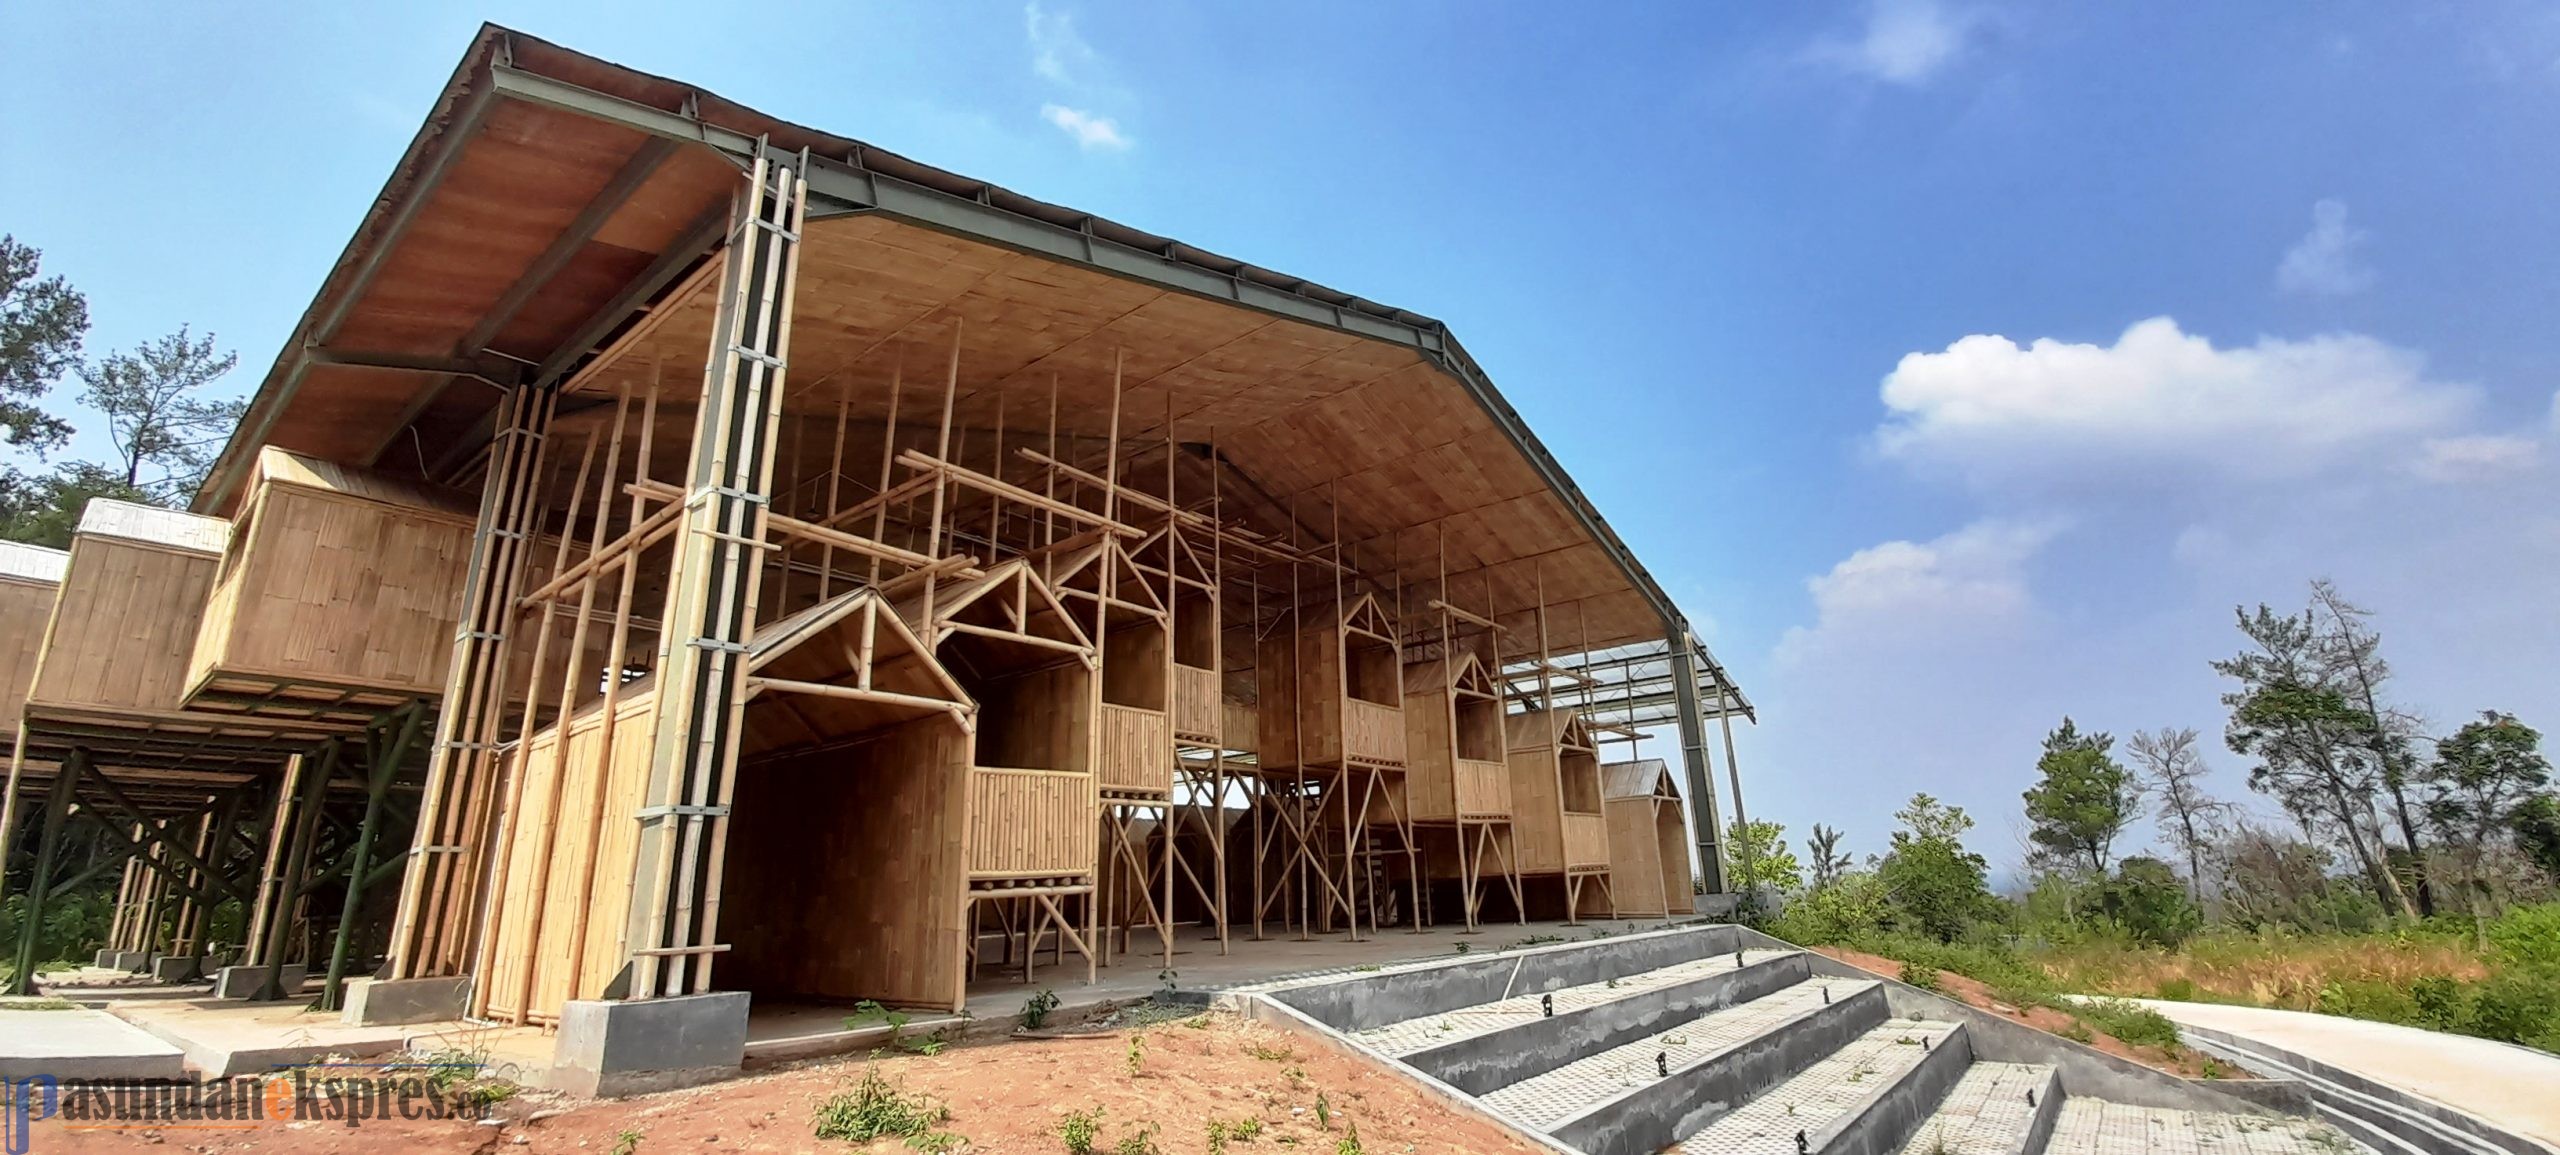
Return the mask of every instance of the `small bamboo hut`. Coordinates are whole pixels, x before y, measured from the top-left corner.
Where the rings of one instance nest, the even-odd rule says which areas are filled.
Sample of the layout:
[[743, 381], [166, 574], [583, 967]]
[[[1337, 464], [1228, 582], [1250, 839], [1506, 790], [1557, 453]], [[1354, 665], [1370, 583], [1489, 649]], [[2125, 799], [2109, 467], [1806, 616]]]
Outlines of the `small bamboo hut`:
[[1408, 760], [1405, 773], [1390, 785], [1389, 797], [1418, 830], [1432, 832], [1425, 842], [1425, 869], [1433, 880], [1457, 882], [1466, 926], [1473, 927], [1484, 895], [1486, 863], [1492, 860], [1496, 879], [1507, 883], [1515, 911], [1520, 905], [1519, 881], [1511, 850], [1513, 807], [1501, 689], [1474, 652], [1460, 650], [1455, 657], [1412, 663], [1404, 668], [1404, 716]]
[[103, 498], [90, 501], [73, 539], [56, 607], [49, 622], [28, 700], [29, 710], [52, 715], [94, 715], [102, 726], [147, 726], [155, 715], [175, 715], [183, 705], [186, 675], [205, 608], [230, 529], [225, 520]]
[[1695, 913], [1684, 805], [1676, 781], [1665, 762], [1657, 758], [1606, 764], [1602, 769], [1610, 861], [1610, 890], [1618, 916], [1666, 916]]
[[37, 660], [69, 557], [65, 551], [14, 542], [0, 542], [0, 741], [14, 741], [19, 724], [20, 714], [36, 672]]
[[361, 725], [406, 702], [441, 694], [450, 660], [476, 514], [473, 502], [458, 492], [391, 478], [268, 447], [258, 456], [252, 487], [235, 520], [204, 610], [187, 673], [186, 705], [191, 709]]
[[1105, 532], [1091, 543], [1065, 553], [1052, 569], [1058, 596], [1087, 631], [1099, 655], [1100, 701], [1098, 706], [1095, 780], [1098, 792], [1097, 902], [1113, 929], [1099, 944], [1104, 958], [1139, 925], [1155, 928], [1167, 966], [1172, 957], [1170, 848], [1157, 838], [1171, 805], [1176, 772], [1172, 719], [1175, 668], [1170, 624], [1170, 572], [1159, 557], [1153, 565], [1139, 559], [1119, 535]]
[[969, 765], [967, 848], [969, 957], [974, 975], [989, 914], [995, 918], [1009, 963], [1019, 947], [1024, 981], [1029, 981], [1042, 937], [1051, 929], [1086, 958], [1089, 980], [1095, 963], [1089, 923], [1080, 932], [1067, 914], [1067, 901], [1092, 895], [1098, 862], [1095, 782], [1096, 656], [1074, 618], [1027, 562], [1014, 558], [977, 575], [942, 579], [929, 597], [920, 591], [899, 602], [900, 616], [976, 706]]
[[1270, 907], [1287, 886], [1301, 886], [1315, 896], [1318, 929], [1330, 929], [1337, 909], [1347, 917], [1354, 937], [1364, 909], [1376, 930], [1381, 903], [1375, 893], [1362, 903], [1363, 882], [1375, 877], [1376, 829], [1391, 829], [1418, 920], [1421, 863], [1413, 851], [1413, 826], [1390, 779], [1401, 777], [1408, 763], [1400, 640], [1396, 626], [1371, 592], [1345, 600], [1336, 595], [1337, 613], [1329, 607], [1294, 612], [1295, 627], [1285, 624], [1262, 639], [1257, 657], [1257, 778], [1275, 823], [1282, 869], [1266, 873], [1267, 886], [1256, 907]]
[[1513, 827], [1519, 869], [1524, 879], [1559, 882], [1564, 919], [1570, 924], [1580, 919], [1589, 887], [1595, 882], [1604, 896], [1612, 895], [1610, 847], [1597, 745], [1578, 710], [1543, 707], [1508, 716], [1507, 754], [1515, 809]]

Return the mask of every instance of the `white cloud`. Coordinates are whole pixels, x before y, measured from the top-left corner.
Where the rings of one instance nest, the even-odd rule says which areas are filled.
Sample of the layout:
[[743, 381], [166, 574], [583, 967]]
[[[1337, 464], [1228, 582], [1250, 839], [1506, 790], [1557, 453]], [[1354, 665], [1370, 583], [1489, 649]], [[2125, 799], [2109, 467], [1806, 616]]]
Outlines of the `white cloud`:
[[1895, 540], [1858, 550], [1829, 571], [1806, 581], [1816, 610], [1814, 625], [1788, 629], [1775, 651], [1780, 664], [1799, 664], [1826, 655], [1858, 653], [1958, 634], [1981, 636], [2024, 625], [2034, 609], [2024, 567], [2062, 528], [2060, 521], [1988, 518], [1926, 542]]
[[1042, 118], [1066, 133], [1086, 150], [1121, 151], [1130, 147], [1131, 142], [1121, 131], [1115, 120], [1078, 109], [1055, 104], [1046, 104], [1041, 111]]
[[1092, 83], [1100, 56], [1077, 32], [1071, 12], [1047, 12], [1036, 2], [1025, 6], [1026, 34], [1032, 50], [1034, 73], [1044, 79], [1071, 86]]
[[2471, 435], [2429, 439], [2420, 444], [2418, 457], [2410, 463], [2411, 470], [2423, 479], [2440, 482], [2454, 482], [2530, 470], [2538, 460], [2540, 443], [2529, 437], [2510, 435]]
[[2277, 270], [2277, 284], [2283, 291], [2320, 296], [2350, 295], [2372, 287], [2378, 275], [2361, 260], [2359, 252], [2367, 238], [2365, 231], [2350, 226], [2347, 206], [2338, 200], [2324, 199], [2314, 203], [2312, 229], [2285, 254]]
[[2059, 486], [2098, 480], [2177, 485], [2198, 476], [2259, 479], [2308, 476], [2392, 443], [2451, 431], [2477, 401], [2475, 389], [2428, 379], [2421, 356], [2362, 335], [2340, 334], [2293, 340], [2264, 337], [2248, 347], [2217, 348], [2205, 337], [2183, 333], [2173, 318], [2159, 317], [2133, 324], [2110, 347], [2040, 338], [2023, 347], [1998, 335], [1968, 335], [1940, 352], [1907, 354], [1881, 384], [1890, 415], [1876, 436], [1882, 454], [1917, 465], [1945, 469], [1983, 488]]
[[1936, 0], [1871, 0], [1861, 34], [1854, 41], [1829, 40], [1816, 45], [1812, 55], [1854, 73], [1889, 83], [1912, 85], [1925, 83], [1961, 55], [1978, 16], [1954, 9]]

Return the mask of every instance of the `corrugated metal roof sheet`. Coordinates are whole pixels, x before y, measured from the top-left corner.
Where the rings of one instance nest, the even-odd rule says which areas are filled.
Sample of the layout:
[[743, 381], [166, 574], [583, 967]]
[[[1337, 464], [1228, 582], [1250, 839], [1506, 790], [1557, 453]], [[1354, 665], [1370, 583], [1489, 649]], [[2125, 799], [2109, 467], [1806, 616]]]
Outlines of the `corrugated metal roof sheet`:
[[0, 541], [0, 578], [59, 584], [64, 574], [68, 559], [67, 552], [46, 547], [24, 543]]
[[93, 498], [85, 509], [78, 528], [79, 533], [113, 537], [205, 553], [221, 554], [227, 545], [230, 523], [224, 519], [107, 498]]

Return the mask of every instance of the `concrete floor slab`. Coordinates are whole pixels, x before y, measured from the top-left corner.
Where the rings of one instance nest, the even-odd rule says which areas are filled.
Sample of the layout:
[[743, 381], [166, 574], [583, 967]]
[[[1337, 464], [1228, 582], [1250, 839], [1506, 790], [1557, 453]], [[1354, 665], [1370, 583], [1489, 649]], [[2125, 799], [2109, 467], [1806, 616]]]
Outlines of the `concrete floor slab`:
[[2179, 1023], [2255, 1040], [2429, 1099], [2547, 1143], [2560, 1142], [2560, 1056], [2503, 1043], [2395, 1025], [2302, 1012], [2157, 1000], [2136, 1000]]
[[190, 1065], [210, 1077], [254, 1073], [331, 1058], [362, 1059], [406, 1052], [417, 1027], [343, 1027], [336, 1013], [313, 1012], [302, 1002], [259, 1003], [198, 999], [194, 1000], [116, 1000], [105, 1004], [109, 1013], [183, 1050]]
[[87, 1008], [38, 1009], [42, 1002], [9, 999], [10, 1006], [0, 1007], [0, 1078], [19, 1079], [45, 1074], [63, 1080], [117, 1078], [175, 1079], [184, 1074], [184, 1055], [177, 1047], [103, 1011]]

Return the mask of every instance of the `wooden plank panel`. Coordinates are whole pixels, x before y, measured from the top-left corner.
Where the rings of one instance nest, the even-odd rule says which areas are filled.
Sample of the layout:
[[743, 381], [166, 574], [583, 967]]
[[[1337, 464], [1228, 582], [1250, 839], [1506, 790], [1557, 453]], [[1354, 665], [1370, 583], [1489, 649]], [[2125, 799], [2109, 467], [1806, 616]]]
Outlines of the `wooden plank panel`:
[[1099, 708], [1098, 787], [1104, 790], [1169, 792], [1172, 786], [1172, 751], [1168, 720], [1163, 712], [1104, 703]]
[[1186, 741], [1218, 742], [1223, 726], [1223, 713], [1219, 677], [1216, 671], [1176, 664], [1173, 668], [1174, 707], [1171, 718], [1172, 733]]
[[1664, 916], [1670, 912], [1666, 902], [1666, 876], [1656, 835], [1654, 817], [1655, 801], [1649, 797], [1611, 799], [1607, 804], [1607, 828], [1611, 893], [1618, 916]]

